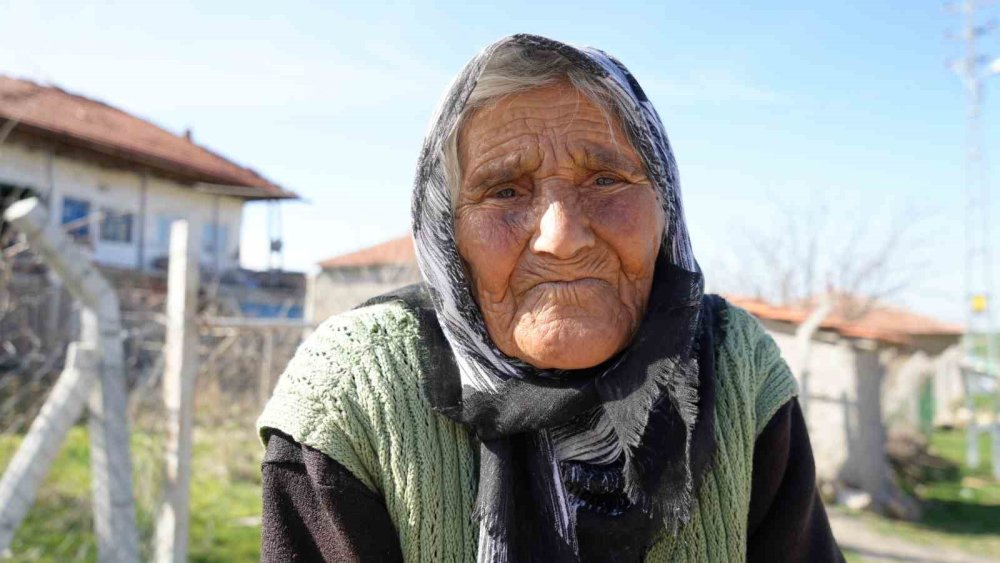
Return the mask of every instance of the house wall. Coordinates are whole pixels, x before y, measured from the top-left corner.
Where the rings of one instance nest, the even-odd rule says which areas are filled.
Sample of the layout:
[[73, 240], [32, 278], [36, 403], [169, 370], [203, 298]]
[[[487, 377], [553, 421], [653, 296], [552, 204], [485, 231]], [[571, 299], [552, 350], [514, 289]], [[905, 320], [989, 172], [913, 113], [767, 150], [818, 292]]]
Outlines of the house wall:
[[[133, 215], [130, 242], [102, 240], [100, 224], [91, 224], [87, 245], [97, 262], [108, 265], [132, 268], [140, 266], [148, 269], [156, 258], [166, 256], [169, 230], [166, 226], [170, 220], [183, 218], [195, 223], [201, 236], [210, 235], [211, 224], [218, 223], [221, 234], [218, 258], [214, 255], [211, 240], [203, 241], [202, 262], [207, 267], [217, 266], [222, 270], [238, 266], [242, 203], [240, 199], [197, 192], [190, 186], [134, 171], [121, 170], [101, 166], [82, 160], [66, 158], [45, 149], [28, 148], [17, 143], [7, 142], [0, 149], [0, 182], [34, 189], [48, 205], [52, 222], [58, 223], [62, 220], [65, 197], [72, 197], [90, 202], [90, 214], [106, 209]], [[140, 253], [140, 241], [144, 247]]]

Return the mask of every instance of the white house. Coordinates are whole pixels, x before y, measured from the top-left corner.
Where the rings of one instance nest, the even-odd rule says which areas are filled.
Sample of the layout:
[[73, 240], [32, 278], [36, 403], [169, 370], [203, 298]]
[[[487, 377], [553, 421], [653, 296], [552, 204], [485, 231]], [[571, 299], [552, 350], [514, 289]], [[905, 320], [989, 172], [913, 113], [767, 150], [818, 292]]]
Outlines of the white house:
[[33, 82], [0, 76], [0, 193], [5, 199], [36, 195], [48, 205], [52, 221], [60, 223], [91, 251], [95, 260], [103, 265], [140, 270], [162, 267], [167, 251], [169, 224], [180, 217], [195, 223], [201, 234], [203, 264], [208, 270], [223, 271], [238, 267], [242, 205], [249, 200], [291, 199], [298, 196], [254, 172], [194, 143], [190, 135], [176, 135], [142, 119], [101, 102]]

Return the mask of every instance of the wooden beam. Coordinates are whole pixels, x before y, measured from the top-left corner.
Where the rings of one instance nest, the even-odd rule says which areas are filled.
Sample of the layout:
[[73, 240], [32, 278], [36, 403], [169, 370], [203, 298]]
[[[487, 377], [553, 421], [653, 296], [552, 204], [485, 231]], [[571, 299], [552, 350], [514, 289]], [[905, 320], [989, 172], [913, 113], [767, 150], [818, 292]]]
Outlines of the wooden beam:
[[194, 389], [198, 358], [198, 333], [195, 321], [199, 283], [199, 232], [184, 219], [171, 224], [167, 301], [167, 325], [163, 387], [163, 397], [167, 413], [166, 468], [164, 486], [164, 500], [159, 509], [157, 519], [155, 560], [159, 563], [181, 563], [187, 560], [189, 532], [189, 504], [193, 439]]
[[202, 324], [210, 328], [233, 328], [267, 330], [278, 329], [308, 329], [315, 328], [315, 323], [309, 320], [288, 318], [267, 318], [245, 317], [204, 317], [201, 321]]

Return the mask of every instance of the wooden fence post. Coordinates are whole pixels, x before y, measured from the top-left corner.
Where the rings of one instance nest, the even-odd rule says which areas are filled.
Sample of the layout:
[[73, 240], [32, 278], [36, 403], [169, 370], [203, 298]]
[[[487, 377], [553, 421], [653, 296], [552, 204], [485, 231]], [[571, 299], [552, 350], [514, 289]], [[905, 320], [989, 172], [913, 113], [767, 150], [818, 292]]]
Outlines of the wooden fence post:
[[198, 332], [195, 324], [199, 289], [199, 249], [198, 232], [186, 220], [174, 221], [171, 229], [166, 311], [167, 319], [163, 397], [167, 413], [166, 467], [164, 487], [164, 498], [157, 515], [155, 560], [159, 563], [180, 563], [187, 560], [189, 528], [189, 507], [192, 451], [193, 447], [194, 386], [198, 360]]
[[270, 397], [272, 386], [272, 371], [274, 344], [274, 334], [273, 330], [268, 328], [263, 331], [262, 337], [263, 341], [262, 356], [258, 385], [258, 403], [262, 409], [266, 404]]

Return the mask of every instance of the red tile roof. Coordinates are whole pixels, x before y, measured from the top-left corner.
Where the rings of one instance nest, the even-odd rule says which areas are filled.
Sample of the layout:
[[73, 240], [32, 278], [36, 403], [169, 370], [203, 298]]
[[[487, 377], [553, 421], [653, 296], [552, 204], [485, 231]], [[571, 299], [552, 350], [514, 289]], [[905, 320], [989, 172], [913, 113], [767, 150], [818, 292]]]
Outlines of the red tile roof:
[[[821, 324], [821, 329], [832, 330], [845, 337], [873, 339], [893, 344], [911, 345], [918, 336], [960, 336], [965, 332], [961, 326], [942, 322], [932, 318], [879, 303], [872, 307], [860, 318], [849, 317], [845, 308], [836, 306], [831, 313]], [[351, 267], [416, 264], [412, 238], [408, 235], [318, 263], [323, 268]], [[759, 299], [728, 295], [726, 299], [761, 319], [788, 322], [796, 325], [802, 323], [812, 311], [812, 307], [775, 306]]]
[[[908, 345], [914, 343], [914, 338], [922, 336], [960, 336], [965, 332], [961, 326], [942, 322], [935, 319], [881, 303], [877, 303], [857, 319], [847, 315], [844, 308], [835, 306], [832, 311], [820, 325], [822, 329], [832, 330], [845, 337], [873, 339], [894, 344]], [[789, 322], [796, 325], [802, 323], [812, 311], [812, 307], [775, 306], [759, 299], [734, 296], [726, 296], [727, 300], [761, 319]]]
[[227, 191], [233, 195], [247, 199], [276, 199], [297, 198], [295, 194], [270, 181], [251, 169], [243, 167], [193, 142], [188, 137], [176, 135], [147, 121], [101, 102], [67, 92], [57, 87], [40, 85], [30, 81], [0, 76], [0, 127], [14, 120], [14, 130], [56, 140], [110, 157], [141, 164], [189, 181], [238, 188]]
[[384, 265], [416, 265], [416, 258], [412, 238], [408, 235], [346, 254], [330, 258], [319, 262], [320, 268], [358, 267]]

